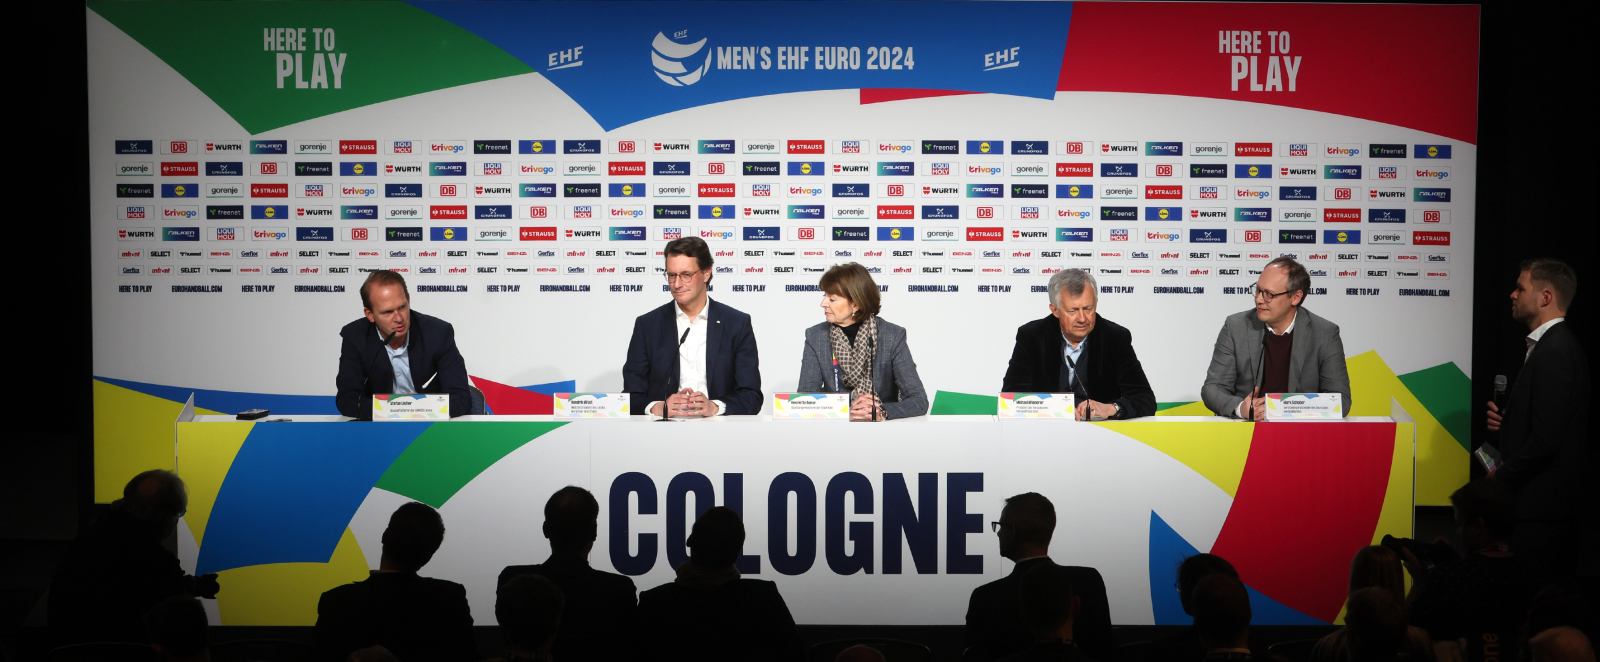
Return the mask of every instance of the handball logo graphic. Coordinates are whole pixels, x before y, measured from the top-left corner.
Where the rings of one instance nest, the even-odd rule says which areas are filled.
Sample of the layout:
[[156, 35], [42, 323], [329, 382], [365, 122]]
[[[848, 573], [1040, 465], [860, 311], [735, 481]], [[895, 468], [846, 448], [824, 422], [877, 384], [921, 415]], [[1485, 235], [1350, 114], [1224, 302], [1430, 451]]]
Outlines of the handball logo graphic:
[[[651, 59], [657, 76], [667, 83], [674, 86], [685, 86], [692, 85], [699, 81], [709, 68], [711, 53], [710, 49], [705, 49], [707, 39], [703, 38], [696, 42], [685, 44], [676, 42], [670, 39], [663, 33], [658, 33], [652, 43]], [[698, 59], [701, 50], [705, 50], [705, 58], [697, 63], [690, 58]], [[675, 34], [681, 39], [687, 35], [687, 30]]]

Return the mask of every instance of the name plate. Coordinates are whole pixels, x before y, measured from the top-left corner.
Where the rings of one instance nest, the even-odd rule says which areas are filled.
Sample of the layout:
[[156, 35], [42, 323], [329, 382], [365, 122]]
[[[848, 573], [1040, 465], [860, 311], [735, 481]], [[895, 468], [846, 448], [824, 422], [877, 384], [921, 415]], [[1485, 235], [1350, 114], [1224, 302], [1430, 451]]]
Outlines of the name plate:
[[1335, 420], [1344, 418], [1341, 393], [1268, 393], [1265, 408], [1265, 420]]
[[1075, 421], [1075, 410], [1074, 395], [1070, 393], [999, 393], [997, 417], [1006, 418], [1058, 418]]
[[560, 418], [628, 418], [630, 414], [630, 395], [626, 393], [554, 393], [553, 416]]
[[449, 396], [445, 394], [374, 394], [372, 410], [374, 421], [393, 420], [449, 420]]
[[848, 419], [850, 415], [849, 393], [774, 393], [772, 414], [773, 418], [821, 418]]

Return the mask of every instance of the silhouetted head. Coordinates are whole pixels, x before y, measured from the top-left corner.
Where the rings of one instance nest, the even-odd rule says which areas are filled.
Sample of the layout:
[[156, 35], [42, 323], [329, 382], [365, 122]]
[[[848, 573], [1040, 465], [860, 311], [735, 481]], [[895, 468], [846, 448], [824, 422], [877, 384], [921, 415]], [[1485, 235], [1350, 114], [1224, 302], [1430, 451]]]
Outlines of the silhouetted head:
[[997, 533], [1001, 556], [1015, 561], [1047, 553], [1056, 523], [1056, 514], [1052, 503], [1041, 494], [1030, 492], [1008, 498], [999, 518], [1000, 527]]
[[563, 554], [585, 555], [597, 536], [598, 501], [587, 489], [568, 485], [554, 493], [544, 507], [543, 533], [550, 541], [552, 552]]
[[419, 570], [427, 563], [442, 544], [445, 532], [442, 519], [436, 510], [425, 504], [413, 501], [400, 506], [391, 516], [389, 524], [382, 537], [383, 557], [396, 564], [401, 570], [414, 572]]
[[157, 469], [140, 473], [125, 485], [122, 498], [112, 502], [112, 508], [130, 515], [160, 537], [170, 534], [178, 519], [186, 513], [187, 497], [184, 482], [173, 472]]
[[1354, 556], [1351, 565], [1349, 591], [1353, 593], [1361, 589], [1377, 587], [1387, 590], [1398, 599], [1403, 600], [1406, 593], [1404, 585], [1404, 572], [1399, 555], [1391, 549], [1381, 546], [1370, 546], [1360, 549]]
[[693, 563], [707, 569], [718, 569], [733, 565], [741, 554], [745, 536], [745, 530], [738, 512], [726, 507], [714, 507], [705, 511], [695, 522], [687, 542], [690, 552], [690, 558]]

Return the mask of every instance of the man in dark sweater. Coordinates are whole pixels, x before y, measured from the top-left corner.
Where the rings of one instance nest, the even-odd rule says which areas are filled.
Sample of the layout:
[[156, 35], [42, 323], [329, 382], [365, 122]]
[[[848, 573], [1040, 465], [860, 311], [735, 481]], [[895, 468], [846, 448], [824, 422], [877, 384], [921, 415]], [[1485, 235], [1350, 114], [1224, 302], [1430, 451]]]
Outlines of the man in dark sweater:
[[741, 554], [746, 533], [738, 513], [726, 507], [712, 507], [697, 519], [687, 542], [691, 560], [678, 568], [676, 580], [641, 593], [638, 608], [643, 641], [651, 660], [709, 662], [800, 661], [805, 654], [792, 617], [774, 582], [741, 578], [735, 564]]
[[566, 662], [580, 662], [590, 660], [623, 660], [632, 658], [631, 642], [636, 629], [636, 588], [631, 578], [595, 569], [590, 566], [588, 557], [597, 536], [598, 502], [588, 490], [573, 485], [555, 492], [545, 504], [543, 534], [550, 541], [551, 555], [543, 564], [508, 566], [500, 574], [497, 588], [502, 589], [515, 578], [524, 575], [538, 575], [546, 578], [562, 591], [565, 602], [556, 637], [551, 653], [554, 658]]
[[183, 481], [170, 471], [154, 470], [141, 473], [126, 484], [122, 497], [70, 547], [51, 584], [48, 614], [50, 626], [61, 644], [95, 641], [148, 641], [143, 618], [148, 609], [167, 598], [175, 596], [214, 598], [219, 589], [215, 573], [196, 577], [184, 574], [176, 554], [161, 543], [173, 535], [188, 503]]
[[319, 602], [315, 634], [319, 658], [331, 662], [342, 662], [354, 651], [374, 646], [383, 646], [400, 660], [467, 661], [479, 659], [472, 630], [472, 617], [462, 584], [417, 575], [441, 545], [445, 530], [438, 512], [421, 502], [410, 502], [395, 510], [383, 535], [380, 566], [364, 581], [343, 585], [323, 593]]

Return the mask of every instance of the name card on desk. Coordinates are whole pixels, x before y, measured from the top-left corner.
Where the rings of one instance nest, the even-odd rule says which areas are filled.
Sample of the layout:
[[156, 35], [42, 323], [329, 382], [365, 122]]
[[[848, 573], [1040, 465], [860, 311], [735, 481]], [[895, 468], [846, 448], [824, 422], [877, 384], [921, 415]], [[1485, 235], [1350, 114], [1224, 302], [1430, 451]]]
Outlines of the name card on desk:
[[849, 393], [775, 393], [772, 414], [773, 418], [825, 418], [848, 419], [850, 414]]
[[1268, 393], [1265, 408], [1265, 420], [1335, 420], [1344, 418], [1342, 407], [1342, 393]]
[[560, 418], [628, 418], [630, 414], [630, 395], [626, 393], [554, 393], [553, 416]]
[[1062, 418], [1075, 421], [1075, 410], [1074, 395], [1070, 393], [999, 393], [997, 416], [1004, 418]]
[[393, 420], [449, 420], [449, 396], [445, 394], [374, 394], [372, 412], [374, 421]]

